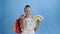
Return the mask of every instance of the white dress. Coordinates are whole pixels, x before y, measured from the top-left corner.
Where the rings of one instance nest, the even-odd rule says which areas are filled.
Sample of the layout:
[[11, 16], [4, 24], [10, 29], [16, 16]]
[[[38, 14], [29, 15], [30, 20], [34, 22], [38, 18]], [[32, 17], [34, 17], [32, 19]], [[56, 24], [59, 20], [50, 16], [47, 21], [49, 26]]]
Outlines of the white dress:
[[35, 22], [34, 22], [33, 18], [25, 18], [24, 23], [25, 21], [24, 25], [25, 24], [24, 28], [22, 32], [22, 34], [35, 34], [34, 30], [35, 26]]

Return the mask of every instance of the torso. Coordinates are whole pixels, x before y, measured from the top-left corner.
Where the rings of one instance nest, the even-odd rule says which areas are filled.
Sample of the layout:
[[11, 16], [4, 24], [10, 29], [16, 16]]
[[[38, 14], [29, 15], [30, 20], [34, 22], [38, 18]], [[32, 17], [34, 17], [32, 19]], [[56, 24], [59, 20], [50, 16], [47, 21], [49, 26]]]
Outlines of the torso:
[[25, 33], [28, 34], [34, 34], [35, 33], [34, 30], [35, 24], [33, 20], [33, 18], [29, 17], [31, 18], [25, 18], [24, 21], [25, 26], [24, 27], [24, 31], [23, 29], [22, 34], [24, 33], [25, 34]]

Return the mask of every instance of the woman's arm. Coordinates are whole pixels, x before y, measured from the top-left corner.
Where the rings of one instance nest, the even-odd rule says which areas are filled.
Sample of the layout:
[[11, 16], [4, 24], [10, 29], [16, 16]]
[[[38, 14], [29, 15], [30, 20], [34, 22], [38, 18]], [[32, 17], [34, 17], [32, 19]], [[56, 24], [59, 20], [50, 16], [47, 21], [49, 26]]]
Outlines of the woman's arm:
[[40, 21], [38, 19], [37, 22], [37, 26], [33, 29], [36, 31], [40, 25]]
[[23, 29], [24, 29], [24, 18], [20, 18], [20, 28]]

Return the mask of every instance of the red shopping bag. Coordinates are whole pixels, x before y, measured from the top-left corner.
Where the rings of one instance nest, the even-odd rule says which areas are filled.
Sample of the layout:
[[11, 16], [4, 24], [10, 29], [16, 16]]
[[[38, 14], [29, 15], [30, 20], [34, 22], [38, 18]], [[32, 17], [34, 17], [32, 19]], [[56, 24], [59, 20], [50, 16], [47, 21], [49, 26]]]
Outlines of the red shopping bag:
[[20, 19], [19, 17], [16, 21], [15, 25], [14, 26], [14, 31], [17, 33], [21, 33], [22, 32], [20, 26], [20, 21], [19, 23]]

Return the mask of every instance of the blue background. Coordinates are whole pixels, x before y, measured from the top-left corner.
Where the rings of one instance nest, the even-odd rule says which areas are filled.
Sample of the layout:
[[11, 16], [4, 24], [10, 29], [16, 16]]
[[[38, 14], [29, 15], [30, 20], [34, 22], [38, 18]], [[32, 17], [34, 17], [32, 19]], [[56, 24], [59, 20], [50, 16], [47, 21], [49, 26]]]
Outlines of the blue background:
[[25, 5], [29, 4], [30, 5], [32, 10], [31, 11], [31, 16], [34, 16], [38, 14], [42, 15], [44, 18], [44, 19], [41, 23], [40, 27], [39, 28], [36, 32], [36, 34], [60, 34], [60, 0], [0, 0], [0, 34], [15, 34], [14, 30], [13, 32], [13, 27], [15, 23], [15, 20], [20, 17], [21, 14], [24, 14], [24, 9]]

